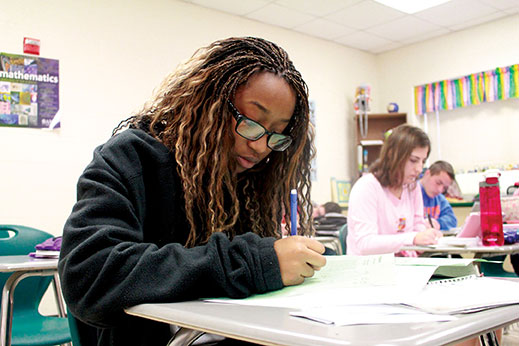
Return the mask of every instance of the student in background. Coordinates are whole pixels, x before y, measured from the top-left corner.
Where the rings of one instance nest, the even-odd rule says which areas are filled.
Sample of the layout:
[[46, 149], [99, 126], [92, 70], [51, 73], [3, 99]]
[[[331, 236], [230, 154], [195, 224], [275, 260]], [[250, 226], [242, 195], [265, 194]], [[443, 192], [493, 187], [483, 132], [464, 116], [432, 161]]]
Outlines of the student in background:
[[426, 133], [416, 127], [406, 124], [397, 126], [383, 144], [379, 158], [371, 166], [368, 173], [360, 178], [354, 185], [350, 193], [348, 217], [347, 253], [353, 255], [362, 255], [388, 253], [395, 253], [401, 256], [417, 256], [413, 251], [399, 252], [400, 248], [405, 245], [426, 245], [435, 244], [442, 234], [425, 223], [423, 217], [423, 205], [421, 193], [417, 180], [430, 151], [430, 141]]
[[426, 222], [432, 227], [439, 230], [448, 230], [457, 226], [457, 219], [450, 204], [443, 194], [455, 180], [455, 175], [454, 170], [451, 164], [445, 161], [440, 160], [432, 164], [425, 172], [420, 182], [424, 206], [424, 217]]
[[296, 236], [281, 239], [280, 226], [283, 210], [290, 210], [290, 190], [296, 187], [299, 193], [300, 235], [310, 235], [310, 163], [313, 135], [309, 119], [307, 86], [284, 50], [273, 43], [262, 39], [248, 37], [220, 40], [198, 51], [187, 63], [167, 77], [154, 96], [140, 112], [123, 122], [114, 131], [113, 137], [95, 150], [93, 159], [79, 179], [77, 201], [65, 225], [59, 264], [59, 272], [65, 299], [72, 314], [80, 320], [94, 326], [97, 345], [166, 345], [172, 336], [169, 325], [126, 315], [123, 309], [142, 303], [185, 301], [205, 297], [243, 297], [301, 283], [325, 265], [324, 245], [308, 237]]
[[329, 213], [338, 214], [342, 214], [342, 209], [341, 207], [338, 203], [330, 201], [320, 205], [314, 204], [313, 207], [313, 218], [315, 219], [326, 216], [326, 214], [331, 214]]
[[324, 207], [325, 215], [333, 213], [334, 214], [342, 214], [342, 209], [340, 205], [338, 203], [329, 201], [331, 202], [327, 202], [322, 206]]

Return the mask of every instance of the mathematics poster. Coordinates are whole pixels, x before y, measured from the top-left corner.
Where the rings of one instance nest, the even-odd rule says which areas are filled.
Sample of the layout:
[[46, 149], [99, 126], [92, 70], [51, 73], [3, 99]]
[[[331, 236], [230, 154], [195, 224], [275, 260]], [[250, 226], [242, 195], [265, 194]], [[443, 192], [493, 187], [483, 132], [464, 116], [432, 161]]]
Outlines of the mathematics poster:
[[[0, 53], [0, 126], [9, 126], [33, 128], [48, 128], [59, 109], [59, 60], [43, 58], [36, 56], [20, 55]], [[59, 124], [53, 124], [52, 128], [61, 126]]]

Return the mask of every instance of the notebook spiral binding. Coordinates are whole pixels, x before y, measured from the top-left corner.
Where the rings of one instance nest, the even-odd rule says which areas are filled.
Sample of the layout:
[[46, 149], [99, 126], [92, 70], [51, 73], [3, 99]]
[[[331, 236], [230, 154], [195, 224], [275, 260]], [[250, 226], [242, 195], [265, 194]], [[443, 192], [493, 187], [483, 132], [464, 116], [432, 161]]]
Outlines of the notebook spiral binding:
[[468, 275], [466, 276], [457, 277], [453, 278], [445, 279], [430, 281], [426, 284], [429, 285], [435, 285], [454, 284], [460, 282], [477, 278], [477, 276], [475, 275]]

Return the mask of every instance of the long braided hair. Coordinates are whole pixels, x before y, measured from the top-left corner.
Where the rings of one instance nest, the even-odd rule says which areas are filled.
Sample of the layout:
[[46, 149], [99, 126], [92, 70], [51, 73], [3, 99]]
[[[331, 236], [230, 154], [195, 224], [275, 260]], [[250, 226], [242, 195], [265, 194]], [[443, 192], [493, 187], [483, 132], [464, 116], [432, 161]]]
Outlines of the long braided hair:
[[[190, 225], [190, 232], [186, 246], [192, 246], [206, 242], [213, 232], [225, 232], [232, 238], [236, 233], [237, 224], [241, 225], [241, 232], [251, 231], [262, 236], [280, 237], [280, 224], [284, 211], [290, 210], [289, 194], [291, 189], [298, 188], [300, 234], [308, 235], [313, 232], [310, 216], [312, 212], [310, 200], [310, 163], [315, 151], [313, 145], [314, 130], [309, 120], [308, 89], [306, 84], [285, 51], [275, 44], [263, 39], [251, 37], [222, 39], [200, 49], [185, 63], [165, 79], [152, 98], [138, 113], [122, 122], [114, 130], [114, 134], [127, 126], [144, 130], [159, 140], [174, 153], [182, 183], [185, 201], [185, 212]], [[247, 82], [250, 77], [261, 72], [270, 72], [284, 79], [296, 93], [296, 106], [290, 122], [285, 130], [294, 140], [287, 150], [280, 152], [273, 151], [261, 162], [251, 169], [237, 175], [232, 173], [236, 164], [230, 158], [234, 143], [232, 117], [227, 102], [239, 86]]]

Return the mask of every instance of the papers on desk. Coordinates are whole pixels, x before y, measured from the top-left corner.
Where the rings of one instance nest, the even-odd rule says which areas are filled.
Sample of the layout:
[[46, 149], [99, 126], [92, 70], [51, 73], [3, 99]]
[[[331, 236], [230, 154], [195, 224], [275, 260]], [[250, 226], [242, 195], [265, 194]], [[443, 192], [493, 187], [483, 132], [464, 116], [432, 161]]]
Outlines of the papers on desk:
[[475, 312], [506, 305], [519, 304], [519, 283], [502, 279], [484, 277], [468, 276], [466, 277], [429, 283], [425, 289], [419, 294], [406, 300], [405, 304], [416, 307], [423, 311], [440, 314], [449, 314], [468, 313]]
[[[280, 290], [243, 299], [209, 299], [205, 301], [246, 305], [272, 306], [292, 308], [294, 316], [307, 318], [325, 323], [346, 324], [384, 323], [389, 320], [409, 323], [424, 320], [443, 321], [452, 318], [448, 316], [438, 316], [438, 314], [449, 315], [457, 313], [475, 311], [500, 305], [519, 304], [519, 283], [487, 278], [475, 278], [477, 271], [471, 259], [427, 258], [396, 258], [391, 254], [371, 256], [327, 256], [327, 265], [315, 273], [314, 277], [306, 279], [302, 285], [286, 287]], [[457, 278], [471, 275], [475, 279], [465, 280], [456, 279], [427, 284], [431, 278]], [[364, 310], [365, 314], [353, 313], [355, 309]], [[427, 316], [432, 312], [437, 316]], [[402, 309], [407, 306], [415, 309]], [[369, 309], [362, 305], [370, 305]]]
[[[418, 272], [414, 275], [420, 275], [420, 272], [424, 272], [425, 279], [421, 278], [419, 279], [423, 284], [422, 289], [430, 281], [439, 278], [454, 278], [468, 276], [477, 276], [478, 272], [473, 263], [475, 259], [462, 259], [440, 258], [436, 258], [418, 257], [414, 258], [406, 257], [395, 257], [395, 264], [398, 266], [409, 266]], [[426, 267], [430, 270], [433, 269], [433, 273], [431, 275], [427, 275], [428, 271], [421, 270], [422, 267]]]
[[35, 258], [59, 258], [60, 251], [44, 250], [37, 250], [34, 252], [32, 252], [28, 255]]
[[[398, 295], [403, 294], [396, 289], [397, 274], [395, 271], [394, 258], [392, 254], [371, 256], [327, 256], [327, 264], [320, 271], [316, 271], [314, 276], [306, 279], [304, 283], [300, 285], [286, 287], [280, 290], [253, 296], [243, 299], [230, 299], [226, 298], [214, 299], [209, 299], [206, 301], [221, 302], [245, 305], [270, 306], [295, 308], [331, 306], [339, 304], [387, 303], [388, 297], [393, 294]], [[382, 297], [379, 293], [382, 287], [386, 292]], [[425, 285], [425, 281], [420, 289]]]

